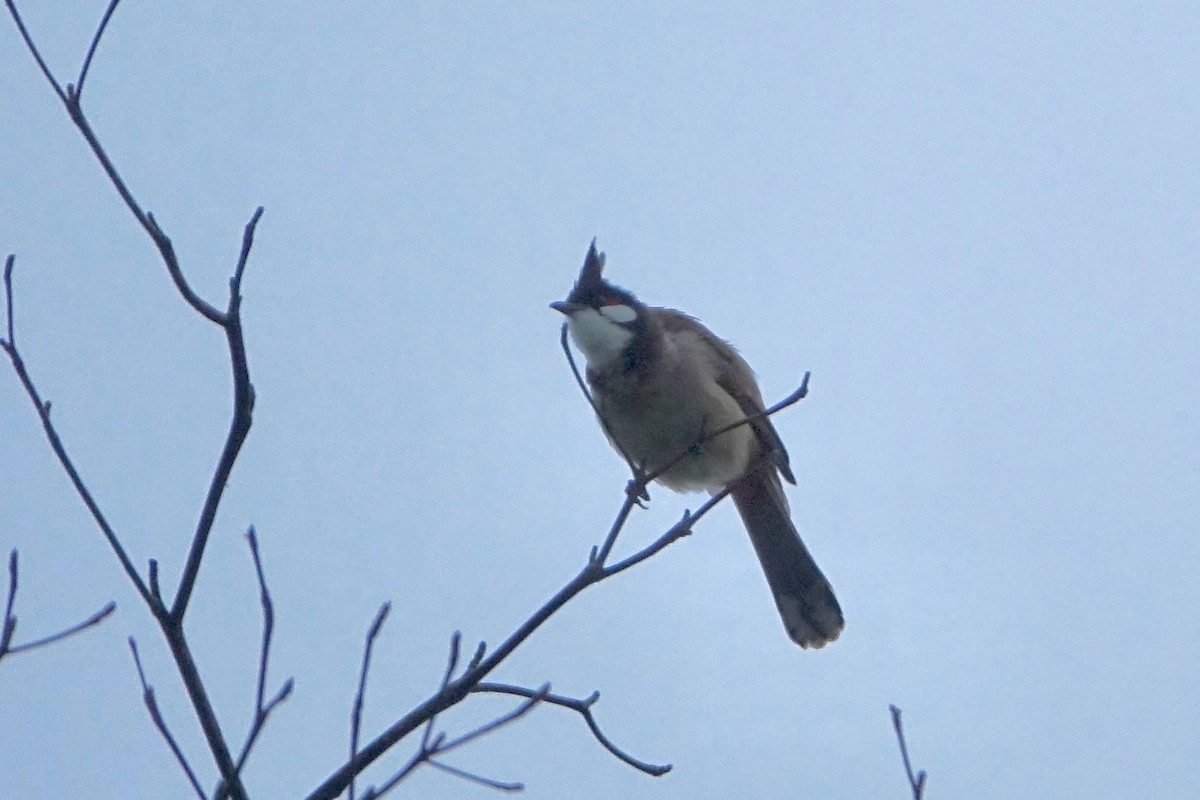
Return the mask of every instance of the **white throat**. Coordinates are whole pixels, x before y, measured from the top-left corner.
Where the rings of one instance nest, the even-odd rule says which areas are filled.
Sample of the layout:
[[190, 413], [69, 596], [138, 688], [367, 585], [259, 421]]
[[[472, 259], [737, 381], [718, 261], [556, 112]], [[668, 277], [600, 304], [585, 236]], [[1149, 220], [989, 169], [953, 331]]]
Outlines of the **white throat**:
[[633, 337], [633, 332], [592, 308], [583, 308], [570, 315], [568, 322], [572, 339], [585, 355], [589, 364], [594, 367], [603, 367], [621, 356]]

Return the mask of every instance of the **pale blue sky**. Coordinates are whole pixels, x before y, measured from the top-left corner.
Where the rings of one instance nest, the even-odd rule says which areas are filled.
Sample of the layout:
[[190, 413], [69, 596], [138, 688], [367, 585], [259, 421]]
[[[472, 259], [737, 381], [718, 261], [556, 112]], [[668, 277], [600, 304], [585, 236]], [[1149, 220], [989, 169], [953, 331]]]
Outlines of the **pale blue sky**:
[[[257, 525], [278, 612], [273, 675], [296, 678], [296, 694], [275, 716], [246, 774], [255, 797], [299, 797], [343, 759], [362, 636], [381, 600], [395, 604], [375, 657], [364, 732], [376, 733], [436, 687], [451, 630], [495, 644], [576, 572], [621, 503], [625, 472], [596, 427], [558, 351], [559, 316], [545, 306], [567, 293], [591, 237], [608, 253], [608, 275], [649, 302], [685, 308], [740, 347], [775, 400], [812, 370], [811, 397], [777, 419], [800, 479], [790, 496], [799, 526], [842, 601], [848, 624], [842, 639], [822, 652], [800, 652], [786, 638], [733, 510], [720, 508], [688, 540], [577, 600], [528, 642], [494, 678], [584, 696], [599, 688], [601, 726], [636, 757], [676, 764], [670, 776], [653, 780], [611, 759], [571, 713], [547, 708], [459, 754], [452, 763], [527, 786], [526, 797], [906, 797], [886, 705], [904, 707], [914, 759], [930, 772], [929, 798], [1185, 797], [1199, 785], [1200, 561], [1200, 11], [1191, 3], [1006, 3], [728, 4], [130, 3], [119, 8], [87, 81], [84, 108], [135, 193], [173, 238], [188, 277], [207, 298], [221, 302], [248, 216], [266, 206], [244, 287], [244, 320], [258, 402], [253, 430], [215, 530], [188, 627], [226, 729], [241, 732], [251, 712], [260, 618], [243, 529]], [[189, 312], [7, 23], [0, 29], [0, 251], [17, 253], [18, 339], [72, 454], [138, 563], [157, 557], [173, 586], [228, 419], [229, 383], [221, 333]], [[56, 464], [14, 376], [0, 374], [0, 550], [22, 551], [21, 635], [50, 632], [116, 599], [118, 614], [86, 637], [0, 662], [0, 797], [186, 798], [190, 791], [147, 718], [124, 638], [133, 634], [174, 729], [210, 786], [215, 778], [164, 647]], [[64, 82], [74, 76], [104, 4], [25, 3], [26, 21]], [[701, 501], [659, 489], [625, 534], [630, 550]], [[491, 793], [429, 770], [396, 796], [485, 797]], [[479, 701], [445, 720], [453, 732], [504, 707]], [[367, 778], [380, 781], [409, 756], [402, 746]]]

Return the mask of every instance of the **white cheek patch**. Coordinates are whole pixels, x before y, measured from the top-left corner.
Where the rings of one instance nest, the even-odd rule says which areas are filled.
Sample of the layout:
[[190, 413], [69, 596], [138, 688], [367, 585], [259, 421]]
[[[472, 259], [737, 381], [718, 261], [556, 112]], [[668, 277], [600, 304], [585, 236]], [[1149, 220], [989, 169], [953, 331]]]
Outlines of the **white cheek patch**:
[[620, 304], [602, 306], [599, 310], [600, 314], [617, 323], [631, 323], [637, 316], [637, 311], [628, 305]]
[[585, 355], [589, 363], [594, 366], [602, 366], [621, 356], [633, 337], [633, 333], [591, 308], [584, 308], [571, 315], [569, 319], [569, 328], [572, 338]]

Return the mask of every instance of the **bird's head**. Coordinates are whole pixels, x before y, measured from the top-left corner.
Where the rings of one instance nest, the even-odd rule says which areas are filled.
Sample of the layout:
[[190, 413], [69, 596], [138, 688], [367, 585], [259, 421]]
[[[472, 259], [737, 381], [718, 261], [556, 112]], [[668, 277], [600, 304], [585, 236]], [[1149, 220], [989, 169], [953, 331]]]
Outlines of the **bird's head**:
[[587, 254], [578, 279], [566, 300], [551, 303], [550, 307], [566, 315], [571, 336], [592, 367], [602, 367], [621, 357], [634, 339], [646, 326], [646, 308], [629, 292], [606, 281], [602, 275], [605, 255], [597, 252], [594, 239]]

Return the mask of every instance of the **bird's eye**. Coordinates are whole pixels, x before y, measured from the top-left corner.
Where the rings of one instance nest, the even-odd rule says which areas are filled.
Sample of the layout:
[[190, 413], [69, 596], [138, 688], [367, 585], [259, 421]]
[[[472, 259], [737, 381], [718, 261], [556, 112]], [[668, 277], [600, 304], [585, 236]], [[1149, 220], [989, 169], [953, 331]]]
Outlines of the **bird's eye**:
[[630, 306], [622, 303], [613, 303], [615, 304], [604, 305], [599, 308], [599, 312], [610, 321], [621, 324], [626, 324], [635, 320], [637, 316], [637, 311]]

